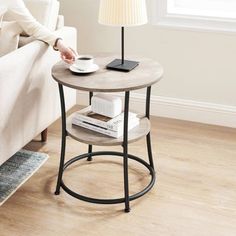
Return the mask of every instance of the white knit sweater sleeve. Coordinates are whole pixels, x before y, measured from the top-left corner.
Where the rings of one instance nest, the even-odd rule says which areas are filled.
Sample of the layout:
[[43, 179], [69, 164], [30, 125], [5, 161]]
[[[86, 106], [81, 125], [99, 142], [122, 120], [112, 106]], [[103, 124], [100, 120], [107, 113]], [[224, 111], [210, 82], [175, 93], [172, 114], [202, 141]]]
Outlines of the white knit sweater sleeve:
[[[10, 15], [12, 19], [16, 21], [27, 34], [45, 42], [46, 42], [52, 46], [54, 45], [56, 40], [58, 37], [55, 35], [48, 29], [42, 25], [38, 22], [36, 20], [31, 14], [27, 8], [22, 0], [5, 0], [7, 3], [8, 11], [8, 15]], [[3, 1], [1, 0], [0, 0], [1, 3]]]

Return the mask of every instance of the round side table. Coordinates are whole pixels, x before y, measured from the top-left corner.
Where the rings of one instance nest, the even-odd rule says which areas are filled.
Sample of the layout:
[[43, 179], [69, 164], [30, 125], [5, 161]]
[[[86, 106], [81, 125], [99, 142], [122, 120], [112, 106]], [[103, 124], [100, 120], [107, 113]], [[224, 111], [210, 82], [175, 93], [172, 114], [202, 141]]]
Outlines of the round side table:
[[[52, 77], [58, 82], [61, 104], [62, 126], [61, 154], [57, 184], [55, 194], [58, 195], [61, 188], [70, 195], [81, 200], [93, 203], [102, 204], [110, 204], [125, 203], [125, 212], [130, 212], [130, 201], [139, 198], [149, 191], [153, 186], [156, 179], [153, 161], [150, 130], [151, 130], [150, 119], [150, 108], [151, 86], [159, 81], [163, 74], [163, 70], [160, 64], [150, 59], [142, 58], [133, 58], [140, 62], [139, 66], [129, 73], [114, 71], [105, 69], [106, 65], [114, 58], [114, 55], [101, 54], [95, 55], [96, 61], [100, 68], [96, 73], [85, 75], [73, 75], [63, 61], [58, 63], [52, 68]], [[72, 119], [73, 115], [66, 117], [64, 93], [63, 86], [89, 92], [90, 103], [94, 92], [125, 92], [124, 113], [124, 130], [123, 137], [116, 139], [85, 129], [81, 127], [72, 125]], [[102, 156], [108, 156], [119, 156], [123, 157], [124, 182], [124, 197], [113, 199], [99, 199], [87, 197], [77, 193], [70, 189], [63, 181], [63, 173], [67, 167], [77, 161], [84, 159], [91, 162], [93, 157]], [[128, 160], [131, 159], [138, 162], [147, 168], [151, 175], [151, 181], [143, 190], [133, 195], [129, 195]], [[128, 127], [130, 91], [146, 88], [146, 108], [145, 115], [141, 118], [139, 126], [138, 126], [128, 132]], [[66, 139], [67, 135], [78, 141], [83, 143], [88, 144], [88, 152], [84, 154], [74, 157], [65, 163]], [[149, 163], [138, 157], [128, 153], [128, 144], [136, 141], [146, 136], [146, 141], [148, 153]], [[92, 152], [92, 145], [103, 146], [111, 146], [122, 145], [123, 152], [106, 151]]]

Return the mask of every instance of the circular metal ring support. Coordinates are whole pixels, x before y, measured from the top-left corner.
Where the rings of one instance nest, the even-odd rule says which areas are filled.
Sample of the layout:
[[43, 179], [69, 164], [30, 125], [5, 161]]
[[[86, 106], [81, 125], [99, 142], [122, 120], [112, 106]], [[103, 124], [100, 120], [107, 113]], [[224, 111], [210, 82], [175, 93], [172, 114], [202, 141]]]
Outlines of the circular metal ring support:
[[[125, 198], [109, 199], [100, 199], [92, 198], [85, 196], [79, 194], [73, 191], [65, 185], [65, 184], [62, 179], [61, 182], [61, 187], [70, 195], [76, 198], [87, 202], [99, 204], [116, 204], [125, 202]], [[128, 153], [128, 158], [138, 162], [140, 163], [144, 166], [149, 170], [151, 176], [151, 180], [149, 184], [141, 191], [133, 195], [129, 196], [129, 200], [131, 201], [136, 199], [142, 196], [151, 190], [155, 182], [156, 176], [154, 169], [145, 161], [133, 155], [129, 154]], [[90, 157], [109, 155], [114, 156], [118, 156], [123, 157], [124, 154], [120, 152], [101, 151], [99, 152], [86, 153], [75, 157], [65, 163], [64, 166], [63, 171], [65, 171], [67, 167], [68, 167], [75, 162]]]

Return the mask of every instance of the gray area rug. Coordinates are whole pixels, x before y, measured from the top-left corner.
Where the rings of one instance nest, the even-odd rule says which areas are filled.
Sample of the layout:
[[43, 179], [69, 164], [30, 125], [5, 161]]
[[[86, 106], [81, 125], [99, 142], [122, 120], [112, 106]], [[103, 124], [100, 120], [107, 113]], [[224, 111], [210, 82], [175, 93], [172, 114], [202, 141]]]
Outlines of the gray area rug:
[[33, 152], [25, 150], [22, 150], [18, 152], [3, 164], [0, 167], [0, 206], [23, 184], [43, 165], [48, 158], [48, 155], [43, 153]]

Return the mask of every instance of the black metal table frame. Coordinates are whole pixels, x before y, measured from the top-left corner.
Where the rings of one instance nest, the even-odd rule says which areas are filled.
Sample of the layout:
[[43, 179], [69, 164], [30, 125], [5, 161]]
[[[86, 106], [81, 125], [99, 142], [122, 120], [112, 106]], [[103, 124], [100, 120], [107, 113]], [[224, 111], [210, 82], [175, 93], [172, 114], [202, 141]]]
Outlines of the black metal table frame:
[[[154, 166], [152, 153], [151, 138], [150, 131], [146, 136], [146, 142], [149, 160], [149, 164], [145, 161], [136, 156], [132, 155], [128, 153], [128, 128], [130, 91], [125, 91], [124, 117], [124, 125], [123, 142], [122, 146], [123, 148], [123, 152], [106, 151], [94, 152], [92, 150], [92, 145], [88, 145], [88, 153], [83, 154], [75, 157], [71, 159], [65, 163], [66, 139], [68, 133], [66, 127], [66, 117], [65, 102], [63, 86], [62, 84], [58, 83], [59, 89], [60, 99], [61, 105], [62, 127], [61, 152], [60, 162], [57, 183], [55, 194], [58, 195], [60, 194], [60, 188], [62, 187], [64, 191], [65, 191], [72, 196], [81, 200], [88, 202], [100, 204], [110, 204], [125, 203], [125, 212], [130, 212], [130, 201], [134, 200], [142, 196], [148, 192], [154, 185], [156, 177]], [[92, 157], [98, 156], [102, 156], [105, 155], [118, 156], [123, 157], [124, 184], [124, 198], [110, 199], [100, 199], [92, 198], [85, 196], [79, 194], [73, 191], [65, 185], [62, 179], [63, 173], [66, 168], [75, 162], [83, 159], [87, 158], [87, 161], [92, 161]], [[149, 184], [141, 191], [131, 196], [129, 194], [128, 162], [128, 158], [134, 160], [140, 163], [144, 166], [149, 170], [151, 176], [151, 180]], [[150, 108], [151, 86], [148, 86], [146, 94], [146, 117], [150, 120]], [[89, 92], [89, 102], [91, 105], [91, 99], [93, 95], [93, 92]]]

